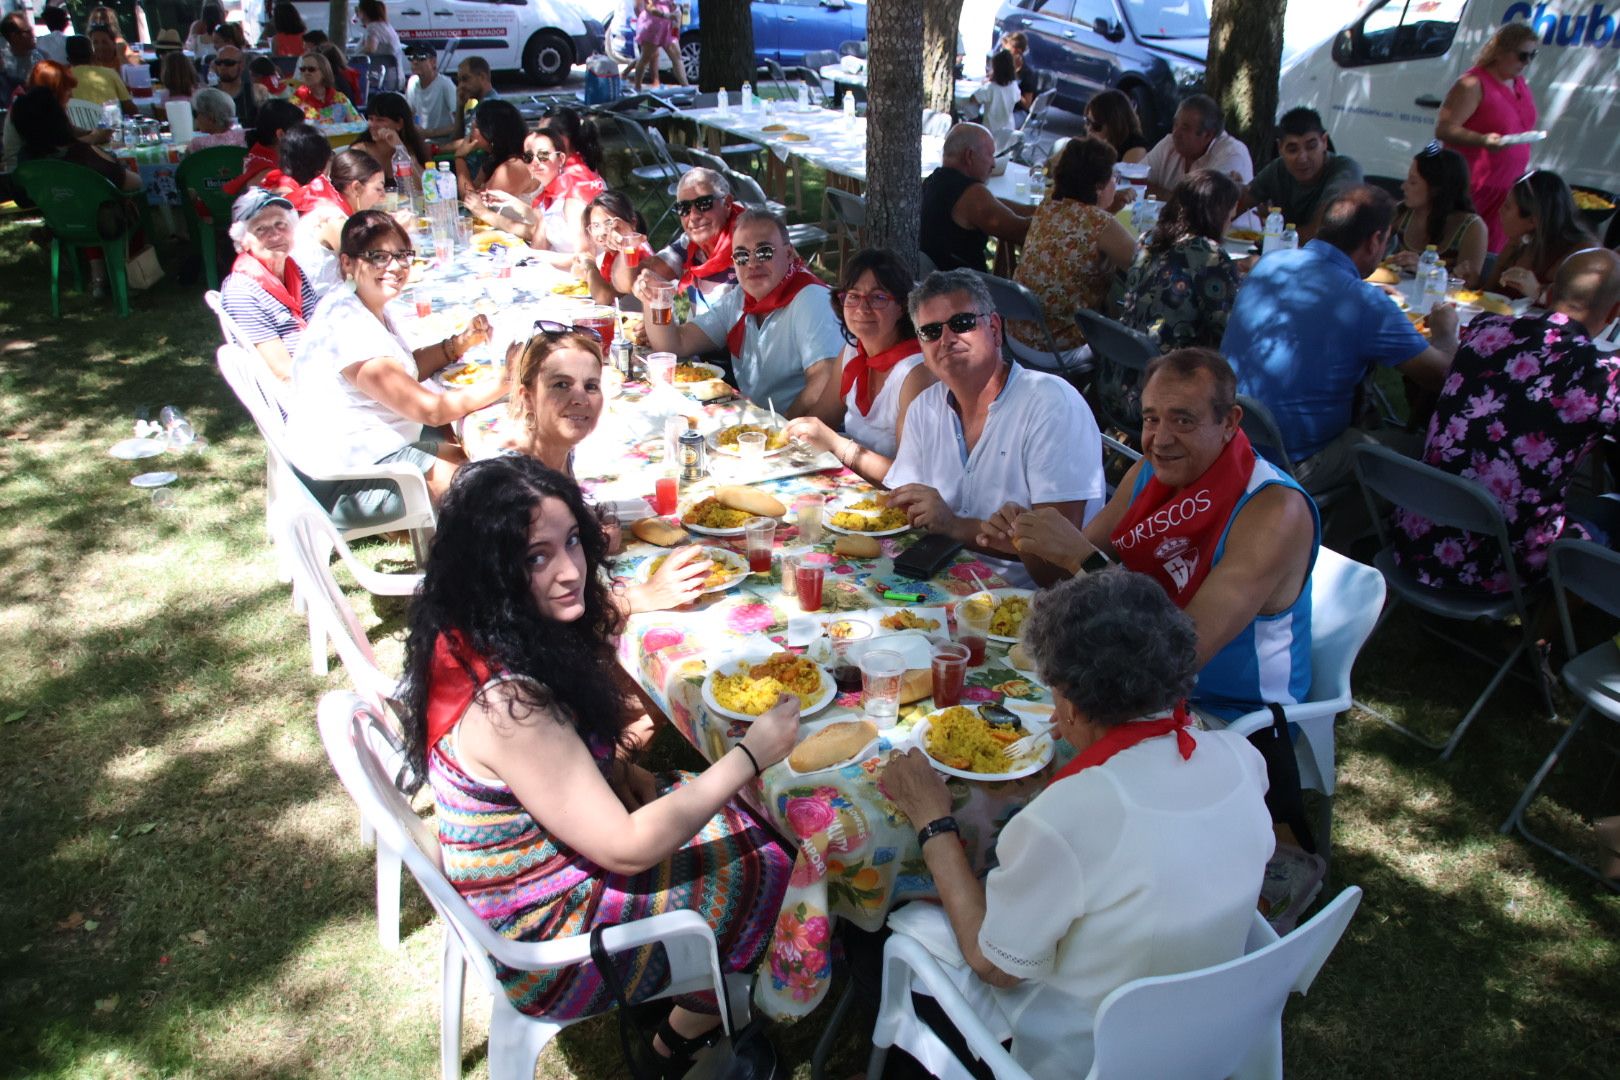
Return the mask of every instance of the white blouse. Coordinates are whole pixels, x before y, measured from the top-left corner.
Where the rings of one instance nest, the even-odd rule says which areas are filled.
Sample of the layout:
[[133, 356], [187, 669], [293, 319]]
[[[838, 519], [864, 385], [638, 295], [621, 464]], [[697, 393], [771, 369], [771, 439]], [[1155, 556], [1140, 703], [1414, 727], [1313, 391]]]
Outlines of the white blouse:
[[307, 213], [300, 215], [294, 227], [292, 257], [302, 270], [318, 298], [322, 298], [335, 286], [341, 284], [343, 280], [337, 254], [325, 246], [319, 239], [319, 230], [326, 221], [334, 216], [343, 221], [341, 211], [327, 203], [322, 203]]
[[[845, 397], [844, 429], [847, 436], [860, 445], [884, 457], [892, 459], [897, 453], [901, 389], [909, 373], [924, 361], [921, 352], [898, 362], [887, 372], [884, 384], [874, 399], [870, 411], [863, 416], [856, 403], [856, 390], [853, 386]], [[839, 373], [855, 354], [855, 346], [849, 346], [839, 355]]]

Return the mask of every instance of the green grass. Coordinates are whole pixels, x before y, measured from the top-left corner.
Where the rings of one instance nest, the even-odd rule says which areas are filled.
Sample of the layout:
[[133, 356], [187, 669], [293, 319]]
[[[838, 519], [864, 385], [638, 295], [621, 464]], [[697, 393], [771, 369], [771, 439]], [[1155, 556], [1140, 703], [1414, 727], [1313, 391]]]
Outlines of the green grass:
[[[0, 1075], [39, 1077], [381, 1077], [434, 1075], [437, 1057], [437, 932], [425, 903], [408, 887], [402, 950], [376, 948], [370, 855], [359, 844], [354, 810], [327, 767], [312, 720], [318, 694], [343, 682], [309, 676], [306, 639], [265, 545], [260, 442], [211, 363], [218, 332], [196, 289], [167, 283], [135, 297], [134, 317], [118, 320], [107, 303], [69, 294], [62, 321], [48, 318], [45, 254], [25, 241], [30, 222], [0, 224], [0, 555], [0, 859]], [[1532, 690], [1510, 683], [1447, 764], [1362, 716], [1342, 723], [1333, 882], [1363, 886], [1366, 901], [1308, 998], [1291, 1003], [1285, 1028], [1291, 1076], [1612, 1076], [1620, 1024], [1616, 971], [1620, 900], [1495, 828], [1560, 729], [1538, 715]], [[1356, 679], [1358, 697], [1414, 723], [1438, 728], [1461, 712], [1484, 673], [1397, 617], [1368, 648]], [[136, 411], [174, 403], [201, 421], [212, 446], [204, 453], [131, 464], [106, 457], [106, 447], [129, 434]], [[614, 1021], [604, 1017], [569, 1030], [542, 1056], [542, 1077], [618, 1076]], [[1537, 817], [1587, 849], [1576, 815], [1591, 812], [1608, 764], [1595, 737], [1578, 742], [1575, 766]], [[400, 608], [355, 597], [390, 666], [399, 660]], [[176, 507], [161, 511], [127, 479], [150, 464], [179, 472]], [[774, 1036], [800, 1078], [828, 1010]], [[472, 994], [462, 1041], [468, 1075], [484, 1075], [484, 1004]], [[830, 1075], [847, 1077], [864, 1059], [852, 1025]], [[403, 554], [380, 544], [365, 550], [375, 559]]]

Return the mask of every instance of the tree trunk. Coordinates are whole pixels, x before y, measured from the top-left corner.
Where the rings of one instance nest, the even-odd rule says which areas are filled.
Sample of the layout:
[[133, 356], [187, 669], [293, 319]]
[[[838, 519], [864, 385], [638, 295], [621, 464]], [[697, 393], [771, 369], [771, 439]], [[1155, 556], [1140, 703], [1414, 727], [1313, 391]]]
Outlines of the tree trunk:
[[[863, 243], [869, 247], [886, 247], [901, 255], [915, 270], [920, 226], [923, 57], [915, 45], [923, 36], [925, 13], [936, 0], [872, 0], [868, 7], [867, 200]], [[955, 22], [953, 16], [951, 46], [954, 53]], [[960, 7], [960, 0], [941, 6]]]
[[[922, 42], [923, 106], [948, 114], [953, 108], [958, 33], [963, 0], [928, 0], [921, 5], [923, 11]], [[868, 6], [869, 39], [872, 14], [872, 5]]]
[[[342, 49], [345, 49], [348, 40], [350, 12], [347, 0], [329, 0], [328, 37]], [[402, 72], [400, 75], [401, 85], [410, 72]]]
[[1248, 145], [1256, 170], [1274, 156], [1272, 133], [1278, 105], [1278, 89], [1286, 0], [1213, 0], [1210, 21], [1209, 50], [1205, 78], [1206, 92], [1222, 105], [1227, 129]]
[[688, 72], [689, 79], [696, 79], [702, 92], [712, 92], [725, 88], [734, 93], [746, 82], [754, 81], [756, 65], [749, 0], [703, 0], [701, 11], [701, 60], [699, 73]]

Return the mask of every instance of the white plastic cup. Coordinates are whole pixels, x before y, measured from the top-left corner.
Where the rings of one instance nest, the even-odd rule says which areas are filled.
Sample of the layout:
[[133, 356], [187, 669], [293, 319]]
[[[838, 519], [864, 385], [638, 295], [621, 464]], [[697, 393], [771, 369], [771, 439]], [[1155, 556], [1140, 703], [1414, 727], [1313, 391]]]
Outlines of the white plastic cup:
[[859, 660], [863, 690], [863, 708], [866, 715], [875, 720], [893, 720], [898, 714], [901, 686], [906, 669], [906, 659], [899, 653], [889, 650], [869, 650]]
[[190, 101], [170, 101], [163, 104], [169, 122], [171, 138], [177, 144], [188, 144], [194, 135], [193, 111]]
[[646, 358], [646, 366], [649, 382], [669, 385], [672, 380], [677, 358], [673, 352], [650, 352]]

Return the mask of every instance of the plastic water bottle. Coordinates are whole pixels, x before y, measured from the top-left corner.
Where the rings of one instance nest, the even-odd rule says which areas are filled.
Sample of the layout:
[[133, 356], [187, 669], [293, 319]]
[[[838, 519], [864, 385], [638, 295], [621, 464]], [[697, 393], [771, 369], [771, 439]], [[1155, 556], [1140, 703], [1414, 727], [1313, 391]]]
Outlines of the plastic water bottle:
[[1429, 309], [1425, 304], [1429, 273], [1440, 264], [1438, 250], [1435, 245], [1428, 245], [1419, 258], [1413, 281], [1409, 287], [1408, 302], [1416, 311], [1425, 312]]
[[392, 156], [392, 168], [399, 204], [403, 208], [408, 208], [413, 218], [420, 215], [421, 209], [415, 177], [414, 160], [402, 144], [397, 147]]
[[716, 107], [718, 115], [728, 115], [730, 111], [730, 104], [728, 91], [723, 86], [718, 92], [716, 102]]
[[846, 90], [843, 96], [842, 110], [846, 121], [852, 121], [856, 119], [857, 113], [856, 101], [852, 92]]
[[808, 83], [800, 82], [798, 89], [798, 107], [802, 110], [806, 111], [810, 108], [809, 89]]
[[1277, 250], [1283, 251], [1292, 250], [1297, 250], [1299, 246], [1299, 239], [1296, 227], [1293, 223], [1286, 223], [1279, 239]]
[[448, 163], [439, 161], [432, 185], [436, 190], [431, 206], [430, 217], [436, 258], [441, 265], [448, 264], [453, 257], [457, 227], [457, 196], [455, 175], [450, 171]]
[[1262, 257], [1278, 249], [1285, 223], [1281, 210], [1273, 209], [1265, 219], [1262, 235]]
[[754, 96], [753, 88], [751, 83], [745, 81], [742, 85], [740, 92], [740, 108], [743, 113], [752, 113], [755, 109], [756, 102]]
[[1448, 274], [1446, 268], [1437, 261], [1435, 265], [1429, 268], [1424, 274], [1422, 295], [1416, 310], [1426, 314], [1431, 313], [1434, 307], [1447, 301]]

